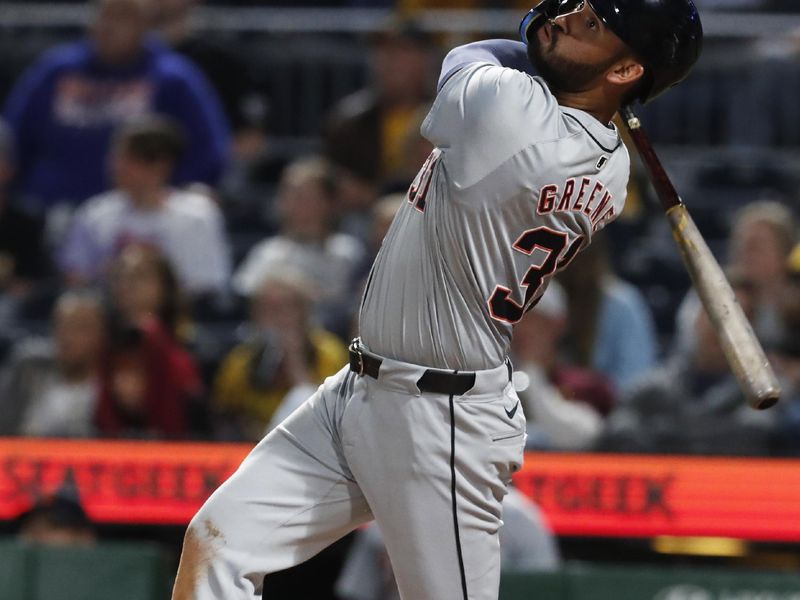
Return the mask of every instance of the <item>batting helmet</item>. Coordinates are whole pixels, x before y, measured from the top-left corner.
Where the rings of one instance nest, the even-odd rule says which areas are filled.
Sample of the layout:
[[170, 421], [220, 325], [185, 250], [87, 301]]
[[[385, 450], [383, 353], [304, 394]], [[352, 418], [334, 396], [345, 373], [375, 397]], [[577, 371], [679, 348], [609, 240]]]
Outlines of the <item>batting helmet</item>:
[[700, 19], [692, 0], [543, 0], [526, 15], [520, 26], [521, 39], [527, 44], [531, 35], [546, 21], [581, 11], [587, 2], [604, 24], [631, 48], [645, 64], [645, 79], [638, 97], [642, 103], [648, 102], [686, 77], [700, 55], [703, 35]]

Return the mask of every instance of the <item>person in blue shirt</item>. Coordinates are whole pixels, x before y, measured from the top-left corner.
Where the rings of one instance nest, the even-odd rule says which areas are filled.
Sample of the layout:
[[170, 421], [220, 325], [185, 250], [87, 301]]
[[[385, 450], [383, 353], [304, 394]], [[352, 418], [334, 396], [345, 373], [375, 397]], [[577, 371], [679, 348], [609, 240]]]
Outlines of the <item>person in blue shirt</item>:
[[653, 316], [644, 296], [635, 286], [620, 279], [613, 273], [609, 260], [609, 241], [607, 236], [597, 235], [587, 249], [579, 254], [566, 270], [559, 275], [559, 281], [565, 288], [568, 298], [568, 320], [570, 327], [567, 337], [570, 357], [576, 364], [594, 369], [610, 379], [618, 392], [623, 392], [637, 379], [656, 365], [659, 348]]
[[4, 114], [15, 135], [18, 166], [17, 185], [29, 208], [44, 211], [56, 204], [65, 203], [74, 205], [108, 188], [106, 158], [113, 129], [129, 119], [148, 113], [159, 113], [177, 119], [189, 136], [186, 155], [176, 169], [173, 184], [199, 182], [214, 185], [224, 169], [229, 148], [229, 128], [216, 94], [196, 67], [148, 34], [150, 0], [95, 0], [95, 14], [88, 36], [83, 40], [51, 50], [25, 72], [9, 95]]

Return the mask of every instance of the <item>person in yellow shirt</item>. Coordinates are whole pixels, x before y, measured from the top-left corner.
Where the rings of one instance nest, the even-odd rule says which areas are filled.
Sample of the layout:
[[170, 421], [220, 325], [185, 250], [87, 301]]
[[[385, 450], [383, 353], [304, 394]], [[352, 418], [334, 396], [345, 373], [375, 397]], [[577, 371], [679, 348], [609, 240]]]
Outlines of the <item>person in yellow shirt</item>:
[[215, 429], [218, 438], [256, 441], [261, 438], [273, 415], [290, 389], [303, 384], [319, 384], [326, 377], [335, 373], [347, 360], [346, 347], [338, 337], [310, 323], [310, 317], [314, 295], [313, 284], [299, 273], [287, 270], [274, 271], [265, 277], [252, 297], [250, 322], [246, 326], [246, 341], [234, 348], [223, 361], [216, 375], [213, 388], [212, 405], [215, 415]]

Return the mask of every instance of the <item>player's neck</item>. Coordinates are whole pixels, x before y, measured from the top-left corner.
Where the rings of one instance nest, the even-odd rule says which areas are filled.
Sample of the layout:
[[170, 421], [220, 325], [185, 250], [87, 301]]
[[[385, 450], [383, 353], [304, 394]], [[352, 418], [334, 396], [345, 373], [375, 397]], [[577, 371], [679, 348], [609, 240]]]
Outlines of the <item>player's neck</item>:
[[582, 93], [559, 92], [555, 94], [557, 100], [560, 105], [581, 110], [593, 116], [605, 126], [608, 126], [617, 110], [617, 106], [596, 97], [592, 94]]

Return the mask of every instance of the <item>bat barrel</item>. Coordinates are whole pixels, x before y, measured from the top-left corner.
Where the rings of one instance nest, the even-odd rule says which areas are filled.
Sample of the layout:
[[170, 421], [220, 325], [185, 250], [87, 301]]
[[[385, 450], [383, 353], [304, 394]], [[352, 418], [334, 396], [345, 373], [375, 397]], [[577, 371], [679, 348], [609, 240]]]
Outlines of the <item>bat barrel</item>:
[[680, 204], [670, 209], [667, 213], [677, 243], [698, 294], [718, 334], [723, 351], [750, 405], [756, 409], [768, 408], [777, 402], [781, 391], [776, 377], [766, 357], [723, 272], [684, 205]]
[[723, 272], [675, 189], [659, 160], [638, 118], [628, 106], [622, 110], [624, 121], [643, 160], [669, 221], [684, 262], [703, 305], [714, 326], [727, 359], [750, 405], [756, 409], [767, 409], [778, 401], [781, 391], [776, 377], [766, 357]]

